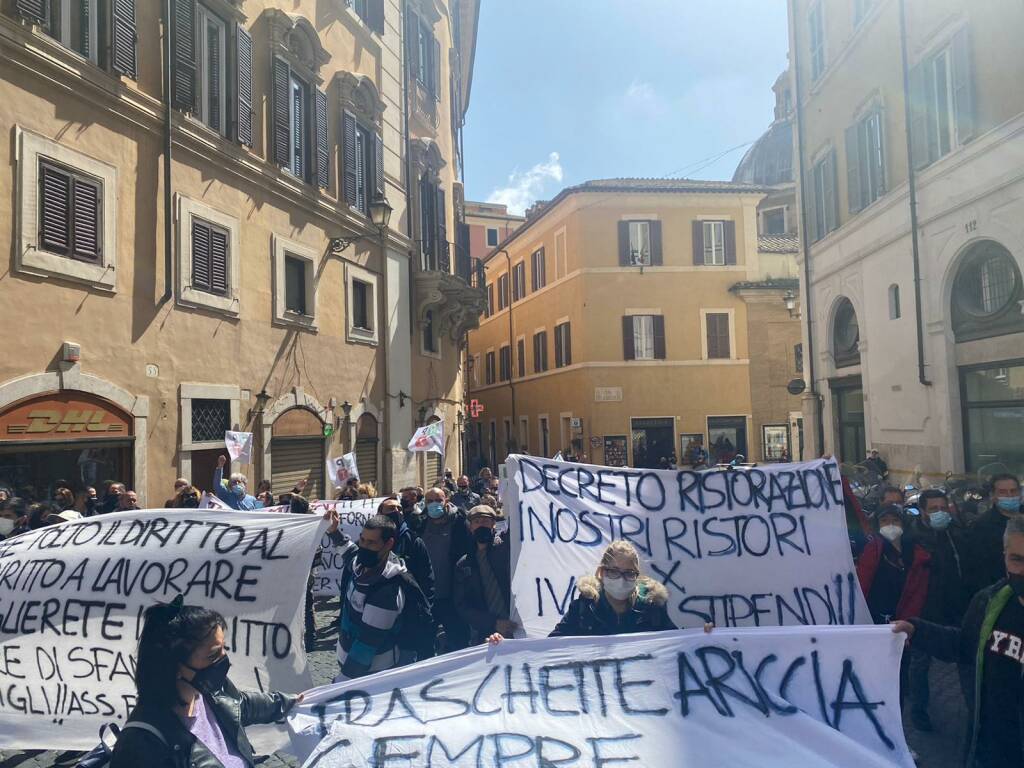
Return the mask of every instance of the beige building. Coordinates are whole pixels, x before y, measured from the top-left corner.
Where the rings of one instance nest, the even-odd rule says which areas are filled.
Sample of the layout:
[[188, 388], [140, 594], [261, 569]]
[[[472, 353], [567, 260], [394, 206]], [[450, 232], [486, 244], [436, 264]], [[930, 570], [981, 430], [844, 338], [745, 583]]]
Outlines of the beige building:
[[799, 399], [786, 394], [786, 383], [794, 377], [800, 323], [787, 312], [782, 296], [796, 281], [773, 276], [758, 247], [757, 209], [767, 190], [755, 185], [671, 179], [609, 179], [567, 188], [512, 234], [486, 260], [488, 316], [470, 336], [472, 395], [485, 409], [473, 420], [470, 439], [477, 459], [495, 467], [511, 449], [549, 457], [559, 451], [600, 464], [651, 467], [673, 454], [685, 463], [694, 445], [704, 444], [716, 460], [730, 460], [738, 453], [762, 462], [793, 454]]
[[1024, 6], [1012, 0], [878, 0], [844, 3], [821, 0], [790, 0], [790, 39], [803, 228], [808, 392], [805, 410], [808, 435], [820, 435], [821, 447], [847, 461], [862, 461], [866, 447], [878, 448], [898, 478], [923, 474], [927, 481], [940, 481], [946, 472], [1024, 471], [1024, 443], [1019, 439], [1024, 418], [1024, 282], [1024, 185], [1019, 170], [1024, 148], [1024, 94], [1014, 86], [1024, 73], [1016, 32], [1024, 23]]
[[461, 198], [458, 133], [468, 104], [478, 9], [476, 0], [361, 0], [327, 3], [308, 0], [172, 0], [169, 30], [157, 2], [15, 0], [0, 5], [0, 127], [7, 139], [0, 150], [0, 240], [11, 243], [10, 267], [0, 271], [3, 353], [0, 357], [0, 485], [44, 499], [59, 478], [77, 488], [123, 478], [147, 504], [161, 504], [179, 474], [208, 489], [226, 428], [254, 432], [254, 462], [240, 467], [254, 481], [266, 477], [279, 494], [306, 476], [316, 497], [334, 494], [324, 486], [324, 460], [354, 448], [362, 474], [385, 490], [436, 475], [442, 461], [408, 454], [405, 447], [417, 422], [441, 418], [447, 426], [449, 462], [458, 462], [461, 389], [457, 341], [474, 323], [484, 293], [472, 287], [467, 247], [455, 242]]

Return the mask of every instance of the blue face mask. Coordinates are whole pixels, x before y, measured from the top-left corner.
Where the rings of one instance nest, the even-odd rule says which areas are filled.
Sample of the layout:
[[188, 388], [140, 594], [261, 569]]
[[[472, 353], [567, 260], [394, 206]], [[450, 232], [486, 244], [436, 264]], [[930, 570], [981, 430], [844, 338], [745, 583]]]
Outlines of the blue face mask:
[[244, 485], [238, 484], [231, 486], [234, 494], [239, 497], [244, 497], [246, 492]]
[[932, 529], [941, 531], [949, 527], [952, 521], [952, 516], [947, 510], [940, 510], [935, 512], [929, 513], [928, 520], [929, 525]]
[[1012, 513], [1019, 513], [1021, 508], [1021, 499], [1018, 497], [1012, 497], [1008, 498], [999, 498], [996, 503], [998, 507], [1001, 511]]
[[440, 519], [445, 513], [444, 505], [439, 502], [429, 502], [426, 507], [426, 511], [428, 516], [433, 519]]

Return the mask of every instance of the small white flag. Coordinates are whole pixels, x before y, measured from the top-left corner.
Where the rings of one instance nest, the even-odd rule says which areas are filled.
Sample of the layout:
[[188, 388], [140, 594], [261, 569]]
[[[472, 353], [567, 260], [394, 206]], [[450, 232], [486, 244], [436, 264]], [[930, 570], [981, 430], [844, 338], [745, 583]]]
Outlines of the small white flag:
[[226, 510], [231, 508], [214, 495], [208, 492], [203, 492], [199, 506], [200, 509], [211, 509]]
[[564, 459], [561, 451], [558, 451], [552, 458], [552, 460], [557, 461], [564, 461]]
[[438, 421], [417, 429], [408, 446], [408, 450], [412, 452], [435, 452], [444, 455], [444, 438], [443, 436], [444, 426], [443, 422]]
[[342, 487], [349, 479], [354, 477], [358, 479], [359, 475], [356, 462], [356, 457], [354, 452], [350, 452], [338, 458], [329, 458], [326, 463], [326, 469], [329, 480], [333, 487]]
[[253, 433], [249, 432], [231, 431], [225, 432], [225, 442], [228, 453], [232, 461], [237, 461], [243, 464], [250, 464], [252, 460]]

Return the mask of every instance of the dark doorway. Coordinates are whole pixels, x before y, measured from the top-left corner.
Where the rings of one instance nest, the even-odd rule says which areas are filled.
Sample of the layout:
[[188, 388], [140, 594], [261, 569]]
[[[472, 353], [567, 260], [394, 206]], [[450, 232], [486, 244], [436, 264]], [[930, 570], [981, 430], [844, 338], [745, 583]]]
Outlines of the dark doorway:
[[673, 455], [675, 450], [674, 445], [674, 418], [633, 418], [631, 422], [633, 454], [633, 466], [639, 468], [649, 468], [656, 469], [661, 467], [661, 459], [666, 459]]
[[835, 441], [839, 460], [844, 463], [857, 463], [865, 459], [866, 453], [865, 418], [864, 409], [864, 396], [860, 376], [845, 380], [829, 382], [832, 393], [835, 429]]

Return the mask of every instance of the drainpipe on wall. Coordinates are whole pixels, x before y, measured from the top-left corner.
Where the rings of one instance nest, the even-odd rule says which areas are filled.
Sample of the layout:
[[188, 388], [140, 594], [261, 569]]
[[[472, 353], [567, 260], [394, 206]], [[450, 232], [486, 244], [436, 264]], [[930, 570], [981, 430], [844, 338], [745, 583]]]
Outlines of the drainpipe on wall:
[[807, 396], [814, 398], [816, 415], [816, 454], [820, 455], [824, 450], [823, 402], [816, 382], [811, 293], [810, 246], [806, 225], [807, 219], [806, 196], [803, 189], [805, 180], [803, 107], [801, 97], [801, 76], [799, 55], [798, 28], [795, 11], [795, 3], [790, 2], [790, 21], [793, 31], [792, 60], [795, 82], [795, 103], [797, 127], [798, 185], [800, 192], [801, 239], [804, 263], [804, 313], [807, 329], [807, 348], [804, 360], [807, 373], [808, 390]]
[[921, 291], [920, 260], [916, 184], [916, 170], [914, 166], [914, 149], [911, 129], [910, 78], [909, 74], [905, 11], [905, 0], [899, 1], [900, 24], [900, 39], [904, 100], [904, 110], [907, 157], [907, 164], [913, 271], [914, 280], [916, 334], [919, 382], [924, 386], [931, 386], [932, 382], [927, 379], [925, 371], [923, 323]]
[[165, 118], [164, 123], [163, 189], [164, 195], [164, 266], [165, 288], [161, 303], [165, 303], [171, 299], [173, 294], [173, 230], [172, 173], [172, 115], [171, 92], [172, 65], [171, 60], [171, 0], [165, 0], [163, 4], [163, 66]]

